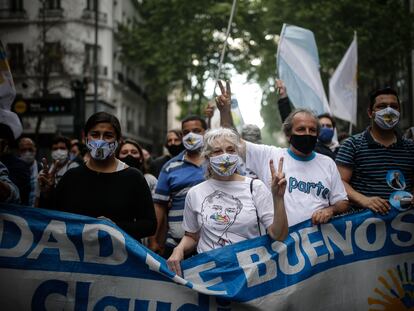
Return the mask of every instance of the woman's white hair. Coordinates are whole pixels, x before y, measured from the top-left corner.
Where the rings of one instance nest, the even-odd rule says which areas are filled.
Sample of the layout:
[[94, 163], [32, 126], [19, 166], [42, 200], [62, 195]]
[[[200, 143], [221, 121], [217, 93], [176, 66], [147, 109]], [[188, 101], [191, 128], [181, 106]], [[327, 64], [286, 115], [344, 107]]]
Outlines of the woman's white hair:
[[212, 152], [214, 147], [213, 146], [214, 142], [219, 139], [223, 139], [229, 142], [234, 145], [238, 155], [241, 146], [240, 142], [240, 138], [237, 132], [231, 129], [227, 128], [219, 127], [220, 128], [209, 129], [204, 135], [204, 146], [202, 152], [202, 157], [208, 157]]

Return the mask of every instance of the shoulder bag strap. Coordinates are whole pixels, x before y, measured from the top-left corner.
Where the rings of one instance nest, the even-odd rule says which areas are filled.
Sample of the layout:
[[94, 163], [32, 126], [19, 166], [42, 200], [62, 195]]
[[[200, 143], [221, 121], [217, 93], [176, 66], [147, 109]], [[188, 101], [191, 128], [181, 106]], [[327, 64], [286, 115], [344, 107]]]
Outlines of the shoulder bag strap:
[[250, 184], [250, 191], [252, 195], [252, 200], [254, 204], [255, 208], [256, 215], [258, 227], [260, 237], [262, 235], [261, 230], [260, 222], [258, 213], [257, 208], [254, 201], [253, 192], [253, 183], [254, 179], [252, 177]]

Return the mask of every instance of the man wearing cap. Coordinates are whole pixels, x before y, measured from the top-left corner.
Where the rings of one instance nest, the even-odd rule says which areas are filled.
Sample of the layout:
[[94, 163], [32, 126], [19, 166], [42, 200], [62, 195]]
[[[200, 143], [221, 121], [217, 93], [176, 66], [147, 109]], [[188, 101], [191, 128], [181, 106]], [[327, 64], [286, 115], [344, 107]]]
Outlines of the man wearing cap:
[[[353, 209], [369, 209], [378, 213], [387, 213], [390, 208], [390, 194], [397, 190], [403, 190], [412, 193], [414, 184], [414, 142], [403, 138], [396, 128], [400, 118], [401, 108], [397, 92], [390, 87], [376, 90], [370, 94], [370, 103], [367, 111], [372, 123], [364, 132], [354, 135], [346, 140], [342, 145], [336, 158], [336, 162], [350, 200]], [[405, 178], [405, 189], [394, 189], [387, 181], [387, 176], [396, 171], [402, 173]]]

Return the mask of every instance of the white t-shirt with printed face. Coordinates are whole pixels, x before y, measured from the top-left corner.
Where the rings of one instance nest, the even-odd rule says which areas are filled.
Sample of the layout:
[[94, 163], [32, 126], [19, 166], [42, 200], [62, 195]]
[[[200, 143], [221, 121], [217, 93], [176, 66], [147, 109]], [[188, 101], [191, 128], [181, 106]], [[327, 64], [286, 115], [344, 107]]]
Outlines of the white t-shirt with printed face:
[[261, 235], [265, 234], [265, 229], [269, 227], [273, 222], [273, 216], [274, 212], [272, 195], [262, 181], [258, 180], [254, 180], [253, 185], [253, 196], [250, 190], [250, 184], [251, 178], [245, 177], [244, 181], [222, 181], [210, 179], [191, 188], [188, 193], [185, 202], [183, 226], [184, 230], [191, 233], [200, 232], [200, 238], [197, 247], [197, 252], [199, 253], [231, 244], [260, 236], [259, 231], [256, 213], [256, 207], [261, 227]]
[[301, 159], [286, 148], [279, 148], [272, 146], [253, 144], [246, 141], [246, 165], [256, 172], [258, 176], [270, 190], [271, 180], [271, 174], [269, 166], [269, 160], [272, 159], [277, 170], [280, 157], [284, 157], [283, 170], [286, 176], [287, 184], [284, 200], [289, 227], [304, 221], [310, 219], [315, 211], [332, 205], [342, 200], [347, 200], [347, 195], [335, 163], [331, 158], [318, 153], [314, 153], [306, 160]]

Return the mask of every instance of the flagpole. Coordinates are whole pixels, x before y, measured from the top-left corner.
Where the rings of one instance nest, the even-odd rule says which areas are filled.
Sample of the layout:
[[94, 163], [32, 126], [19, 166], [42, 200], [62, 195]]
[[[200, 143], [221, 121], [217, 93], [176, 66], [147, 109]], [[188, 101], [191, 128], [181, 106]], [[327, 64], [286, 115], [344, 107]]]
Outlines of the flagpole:
[[349, 133], [348, 131], [349, 135], [352, 135], [352, 122], [349, 122]]

